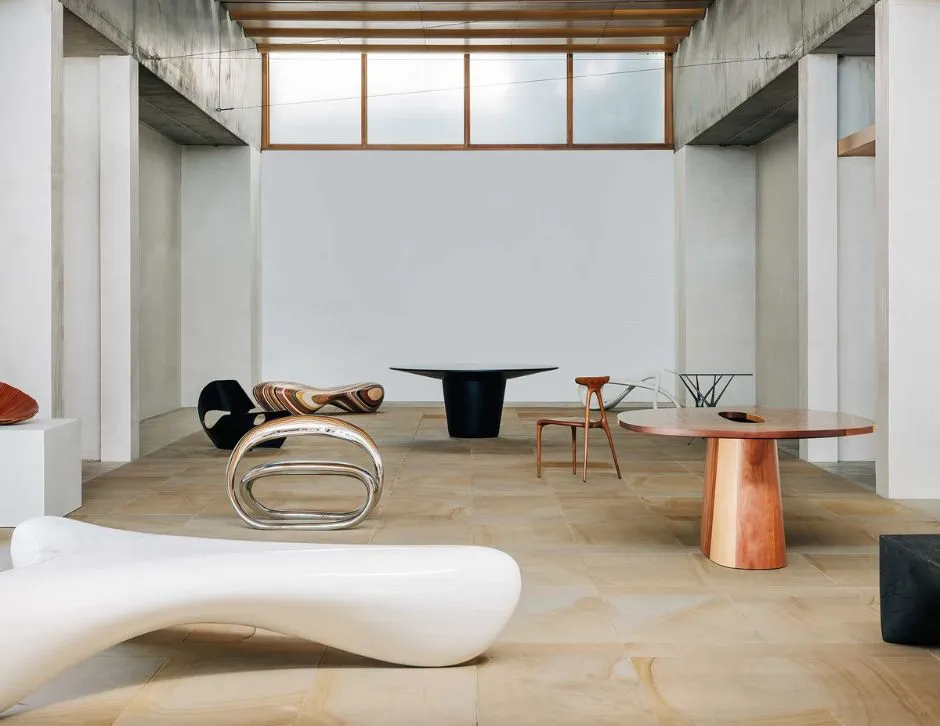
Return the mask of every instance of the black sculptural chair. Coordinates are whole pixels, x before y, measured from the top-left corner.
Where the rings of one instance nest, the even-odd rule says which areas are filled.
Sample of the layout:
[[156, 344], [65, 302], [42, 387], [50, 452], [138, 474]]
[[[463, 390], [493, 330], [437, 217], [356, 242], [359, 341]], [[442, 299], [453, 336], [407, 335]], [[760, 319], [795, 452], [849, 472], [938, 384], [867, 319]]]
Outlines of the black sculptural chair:
[[[287, 411], [270, 412], [260, 411], [252, 411], [256, 405], [236, 380], [219, 380], [208, 383], [200, 394], [197, 405], [199, 418], [203, 429], [216, 448], [230, 450], [234, 448], [242, 437], [255, 426], [268, 421], [290, 415]], [[206, 416], [211, 411], [226, 412], [211, 426], [207, 425]], [[260, 445], [264, 447], [281, 448], [285, 438], [277, 438]]]

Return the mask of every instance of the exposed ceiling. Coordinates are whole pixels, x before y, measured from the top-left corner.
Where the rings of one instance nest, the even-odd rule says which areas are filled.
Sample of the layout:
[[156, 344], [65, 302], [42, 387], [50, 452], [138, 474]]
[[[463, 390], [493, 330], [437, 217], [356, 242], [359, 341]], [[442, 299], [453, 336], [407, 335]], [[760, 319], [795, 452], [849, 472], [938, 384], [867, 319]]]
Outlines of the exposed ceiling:
[[[186, 145], [244, 145], [243, 141], [199, 108], [141, 65], [139, 69], [139, 120], [159, 132], [178, 143]], [[71, 12], [65, 11], [63, 15], [63, 56], [68, 57], [95, 57], [103, 55], [124, 55], [123, 51]]]
[[[798, 68], [795, 63], [691, 143], [699, 145], [752, 145], [757, 144], [798, 120], [799, 102], [799, 83]], [[815, 48], [805, 49], [811, 52], [855, 56], [873, 56], [875, 52], [875, 15], [873, 9], [867, 11]]]
[[522, 52], [541, 51], [673, 52], [695, 23], [703, 17], [712, 0], [478, 0], [375, 0], [359, 2], [348, 0], [284, 0], [261, 2], [254, 0], [227, 0], [222, 3], [262, 50], [301, 51], [462, 51]]

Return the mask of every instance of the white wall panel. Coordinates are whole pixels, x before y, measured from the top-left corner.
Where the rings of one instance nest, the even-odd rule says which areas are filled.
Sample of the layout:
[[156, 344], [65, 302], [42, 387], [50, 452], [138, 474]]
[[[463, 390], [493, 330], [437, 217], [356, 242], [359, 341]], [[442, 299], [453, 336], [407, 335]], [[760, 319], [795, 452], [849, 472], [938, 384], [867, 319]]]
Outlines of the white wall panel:
[[323, 386], [372, 379], [385, 383], [389, 400], [441, 400], [440, 382], [388, 371], [388, 366], [435, 363], [546, 363], [560, 366], [560, 371], [509, 382], [507, 401], [572, 401], [575, 397], [574, 375], [635, 374], [671, 366], [675, 358], [674, 168], [672, 152], [401, 152], [265, 152], [263, 158], [262, 209], [262, 378], [293, 379]]

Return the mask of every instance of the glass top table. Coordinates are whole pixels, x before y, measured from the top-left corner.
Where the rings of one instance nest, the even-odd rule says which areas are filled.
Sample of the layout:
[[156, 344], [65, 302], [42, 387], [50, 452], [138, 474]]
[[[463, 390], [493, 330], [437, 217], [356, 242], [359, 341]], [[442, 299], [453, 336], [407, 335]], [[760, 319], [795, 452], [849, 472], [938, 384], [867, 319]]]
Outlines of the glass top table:
[[753, 373], [704, 373], [669, 371], [679, 377], [684, 386], [692, 397], [696, 408], [715, 408], [734, 379], [740, 377], [753, 377]]

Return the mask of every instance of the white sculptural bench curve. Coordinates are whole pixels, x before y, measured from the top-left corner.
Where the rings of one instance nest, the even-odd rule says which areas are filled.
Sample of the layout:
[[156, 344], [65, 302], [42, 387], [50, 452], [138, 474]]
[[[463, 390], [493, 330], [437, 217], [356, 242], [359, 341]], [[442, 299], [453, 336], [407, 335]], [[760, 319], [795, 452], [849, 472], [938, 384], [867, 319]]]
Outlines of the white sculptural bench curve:
[[471, 546], [418, 546], [332, 545], [224, 540], [128, 532], [55, 517], [38, 517], [16, 527], [10, 546], [14, 569], [0, 574], [0, 651], [9, 667], [0, 672], [0, 714], [67, 668], [117, 643], [161, 628], [203, 622], [253, 626], [301, 638], [382, 661], [411, 666], [436, 667], [459, 664], [477, 657], [493, 642], [516, 609], [522, 582], [516, 561], [500, 550]]

